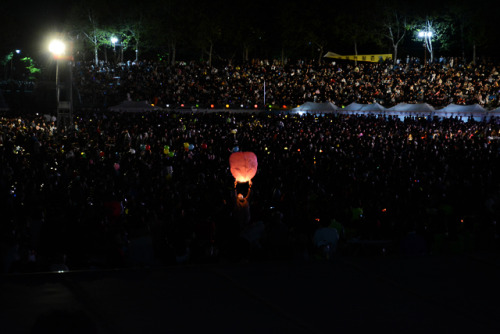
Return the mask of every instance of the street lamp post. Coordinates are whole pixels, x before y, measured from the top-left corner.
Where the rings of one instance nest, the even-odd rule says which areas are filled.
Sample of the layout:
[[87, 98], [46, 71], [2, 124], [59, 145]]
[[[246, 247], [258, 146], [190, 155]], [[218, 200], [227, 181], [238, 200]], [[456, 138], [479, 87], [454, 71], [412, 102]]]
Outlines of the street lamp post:
[[418, 34], [419, 37], [423, 39], [424, 53], [424, 65], [427, 62], [426, 57], [428, 45], [429, 42], [430, 44], [430, 39], [432, 38], [433, 34], [431, 31], [420, 31]]
[[114, 56], [115, 62], [117, 58], [116, 55], [116, 43], [118, 42], [118, 38], [116, 36], [112, 36], [111, 39], [110, 39], [113, 46]]
[[53, 55], [56, 60], [56, 99], [57, 105], [59, 108], [60, 96], [60, 92], [59, 73], [59, 59], [63, 54], [64, 56], [66, 46], [65, 45], [62, 41], [58, 40], [53, 40], [49, 45], [49, 50]]
[[[57, 114], [57, 127], [59, 128], [62, 121], [65, 128], [69, 127], [72, 121], [72, 77], [71, 62], [73, 58], [70, 56], [65, 55], [66, 47], [65, 43], [60, 40], [53, 40], [49, 45], [49, 50], [53, 55], [56, 61], [56, 92]], [[61, 59], [68, 60], [70, 65], [69, 68], [69, 84], [67, 79], [66, 82], [66, 93], [67, 101], [61, 101], [60, 98], [61, 87], [60, 80], [59, 62]]]

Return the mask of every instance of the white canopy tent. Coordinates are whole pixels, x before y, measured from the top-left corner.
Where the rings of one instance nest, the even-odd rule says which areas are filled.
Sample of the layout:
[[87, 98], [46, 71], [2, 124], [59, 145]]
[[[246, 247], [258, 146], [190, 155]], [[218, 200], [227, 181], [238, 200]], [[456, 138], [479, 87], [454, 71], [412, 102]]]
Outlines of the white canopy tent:
[[389, 116], [396, 116], [400, 118], [411, 117], [427, 117], [432, 115], [435, 110], [432, 106], [426, 103], [409, 104], [407, 103], [400, 103], [388, 109], [385, 114]]
[[363, 106], [363, 104], [361, 104], [353, 102], [353, 103], [350, 104], [341, 109], [341, 111], [350, 114], [355, 113], [360, 111]]
[[321, 103], [313, 102], [307, 102], [302, 105], [291, 110], [291, 113], [304, 114], [308, 113], [309, 114], [322, 114], [336, 112], [339, 108], [332, 103], [330, 102]]
[[319, 114], [331, 112], [346, 114], [372, 114], [398, 117], [403, 120], [406, 117], [436, 117], [443, 118], [458, 117], [465, 121], [472, 117], [476, 121], [490, 120], [493, 116], [500, 118], [500, 107], [489, 111], [478, 104], [470, 105], [460, 105], [452, 104], [440, 109], [435, 109], [433, 106], [426, 103], [417, 103], [413, 104], [405, 103], [401, 103], [389, 108], [386, 108], [378, 103], [368, 104], [352, 103], [343, 108], [339, 108], [332, 103], [320, 103], [308, 102], [292, 110], [291, 113], [308, 113]]
[[365, 104], [361, 105], [361, 109], [360, 110], [361, 112], [376, 113], [382, 113], [386, 111], [386, 108], [384, 107], [378, 103], [375, 103], [371, 104]]
[[486, 119], [489, 120], [494, 117], [496, 117], [500, 119], [500, 107], [497, 108], [489, 111], [488, 111], [486, 115]]
[[390, 111], [404, 112], [415, 113], [420, 113], [427, 114], [431, 113], [435, 111], [434, 107], [426, 103], [409, 104], [407, 103], [400, 103], [388, 109]]
[[384, 111], [387, 109], [378, 103], [368, 104], [360, 104], [354, 102], [341, 109], [339, 109], [340, 112], [349, 114], [364, 113], [374, 113], [378, 114], [386, 112]]
[[483, 120], [486, 116], [487, 110], [478, 104], [470, 105], [461, 105], [451, 104], [443, 108], [435, 111], [434, 116], [443, 118], [458, 117], [464, 120], [466, 120], [471, 117], [475, 119], [473, 120], [479, 121]]

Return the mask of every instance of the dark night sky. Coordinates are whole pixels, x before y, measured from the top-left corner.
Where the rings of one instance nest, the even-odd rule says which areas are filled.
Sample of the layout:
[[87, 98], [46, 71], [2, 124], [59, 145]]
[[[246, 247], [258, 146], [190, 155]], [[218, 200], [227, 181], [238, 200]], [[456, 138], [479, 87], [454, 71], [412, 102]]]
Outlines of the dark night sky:
[[45, 39], [50, 32], [60, 30], [65, 18], [65, 14], [71, 3], [70, 1], [51, 0], [47, 1], [35, 2], [30, 1], [26, 2], [11, 2], [7, 4], [4, 12], [0, 16], [2, 20], [1, 26], [4, 31], [2, 35], [4, 42], [3, 48], [14, 49], [22, 49], [29, 53], [33, 53], [40, 52]]
[[[68, 0], [50, 0], [40, 1], [28, 0], [28, 2], [13, 1], [6, 5], [6, 9], [4, 13], [8, 15], [11, 21], [8, 23], [6, 28], [10, 32], [6, 35], [7, 41], [4, 46], [8, 49], [26, 49], [34, 53], [42, 51], [46, 48], [47, 41], [46, 40], [51, 33], [61, 31], [68, 20], [68, 14], [75, 2]], [[262, 8], [261, 12], [263, 17], [271, 18], [276, 11], [271, 8], [279, 8], [284, 6], [286, 2], [283, 0], [253, 0], [252, 5], [256, 8]], [[126, 6], [131, 3], [139, 3], [145, 5], [155, 0], [109, 0], [105, 3], [113, 8], [121, 6]], [[218, 3], [223, 5], [236, 13], [240, 12], [239, 3], [232, 0], [218, 0]], [[191, 0], [190, 3], [192, 7], [199, 0]], [[2, 13], [0, 13], [0, 21], [2, 18]], [[300, 2], [305, 0], [299, 0], [294, 3]], [[334, 0], [329, 4], [337, 2]], [[91, 0], [98, 3], [98, 0]], [[317, 0], [321, 3], [323, 0]]]
[[[20, 48], [32, 53], [40, 53], [46, 49], [47, 39], [51, 32], [60, 31], [67, 20], [67, 14], [75, 2], [68, 0], [50, 0], [34, 2], [33, 0], [23, 1], [11, 1], [2, 5], [3, 9], [0, 13], [0, 36], [3, 40], [0, 46], [2, 55], [5, 51]], [[310, 8], [317, 8], [319, 14], [324, 6], [332, 6], [340, 11], [345, 9], [346, 1], [332, 0], [327, 1], [319, 0], [292, 0], [288, 1], [282, 0], [253, 0], [251, 4], [256, 8], [269, 23], [280, 9], [293, 4]], [[494, 11], [500, 11], [499, 6], [487, 6], [488, 0], [476, 0], [475, 5], [485, 8], [485, 16]], [[423, 0], [418, 2], [418, 8], [430, 8], [435, 5], [442, 9], [447, 7], [441, 2]], [[373, 8], [373, 2], [366, 0], [357, 0], [355, 10], [359, 12]], [[214, 0], [236, 12], [241, 12], [239, 7], [241, 3], [227, 0]], [[126, 6], [139, 0], [110, 0], [105, 3], [117, 3], [110, 6]], [[152, 0], [144, 0], [139, 3], [146, 5]], [[197, 0], [191, 0], [190, 4], [196, 3]], [[363, 1], [368, 3], [371, 5], [363, 5]]]

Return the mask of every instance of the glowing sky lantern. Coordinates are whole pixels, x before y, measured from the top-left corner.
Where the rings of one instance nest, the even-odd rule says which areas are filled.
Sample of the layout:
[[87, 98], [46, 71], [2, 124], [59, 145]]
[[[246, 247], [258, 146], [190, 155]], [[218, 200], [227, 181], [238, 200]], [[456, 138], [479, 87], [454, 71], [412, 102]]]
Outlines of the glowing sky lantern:
[[256, 155], [252, 152], [235, 152], [230, 155], [229, 161], [231, 173], [235, 179], [236, 182], [243, 183], [250, 182], [255, 175], [257, 171], [258, 164]]

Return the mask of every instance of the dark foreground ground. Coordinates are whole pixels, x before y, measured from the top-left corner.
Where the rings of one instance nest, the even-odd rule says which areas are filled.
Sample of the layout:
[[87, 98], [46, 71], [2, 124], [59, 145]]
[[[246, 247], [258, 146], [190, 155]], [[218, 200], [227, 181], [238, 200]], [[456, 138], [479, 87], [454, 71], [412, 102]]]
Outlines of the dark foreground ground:
[[48, 333], [80, 333], [73, 328], [88, 329], [82, 333], [359, 333], [500, 333], [500, 258], [495, 255], [475, 255], [435, 256], [411, 258], [379, 257], [337, 257], [330, 263], [321, 261], [295, 262], [222, 264], [199, 266], [183, 266], [154, 269], [96, 271], [19, 275], [0, 276], [0, 333], [30, 333], [34, 329], [56, 324], [66, 329], [59, 331], [52, 329]]

